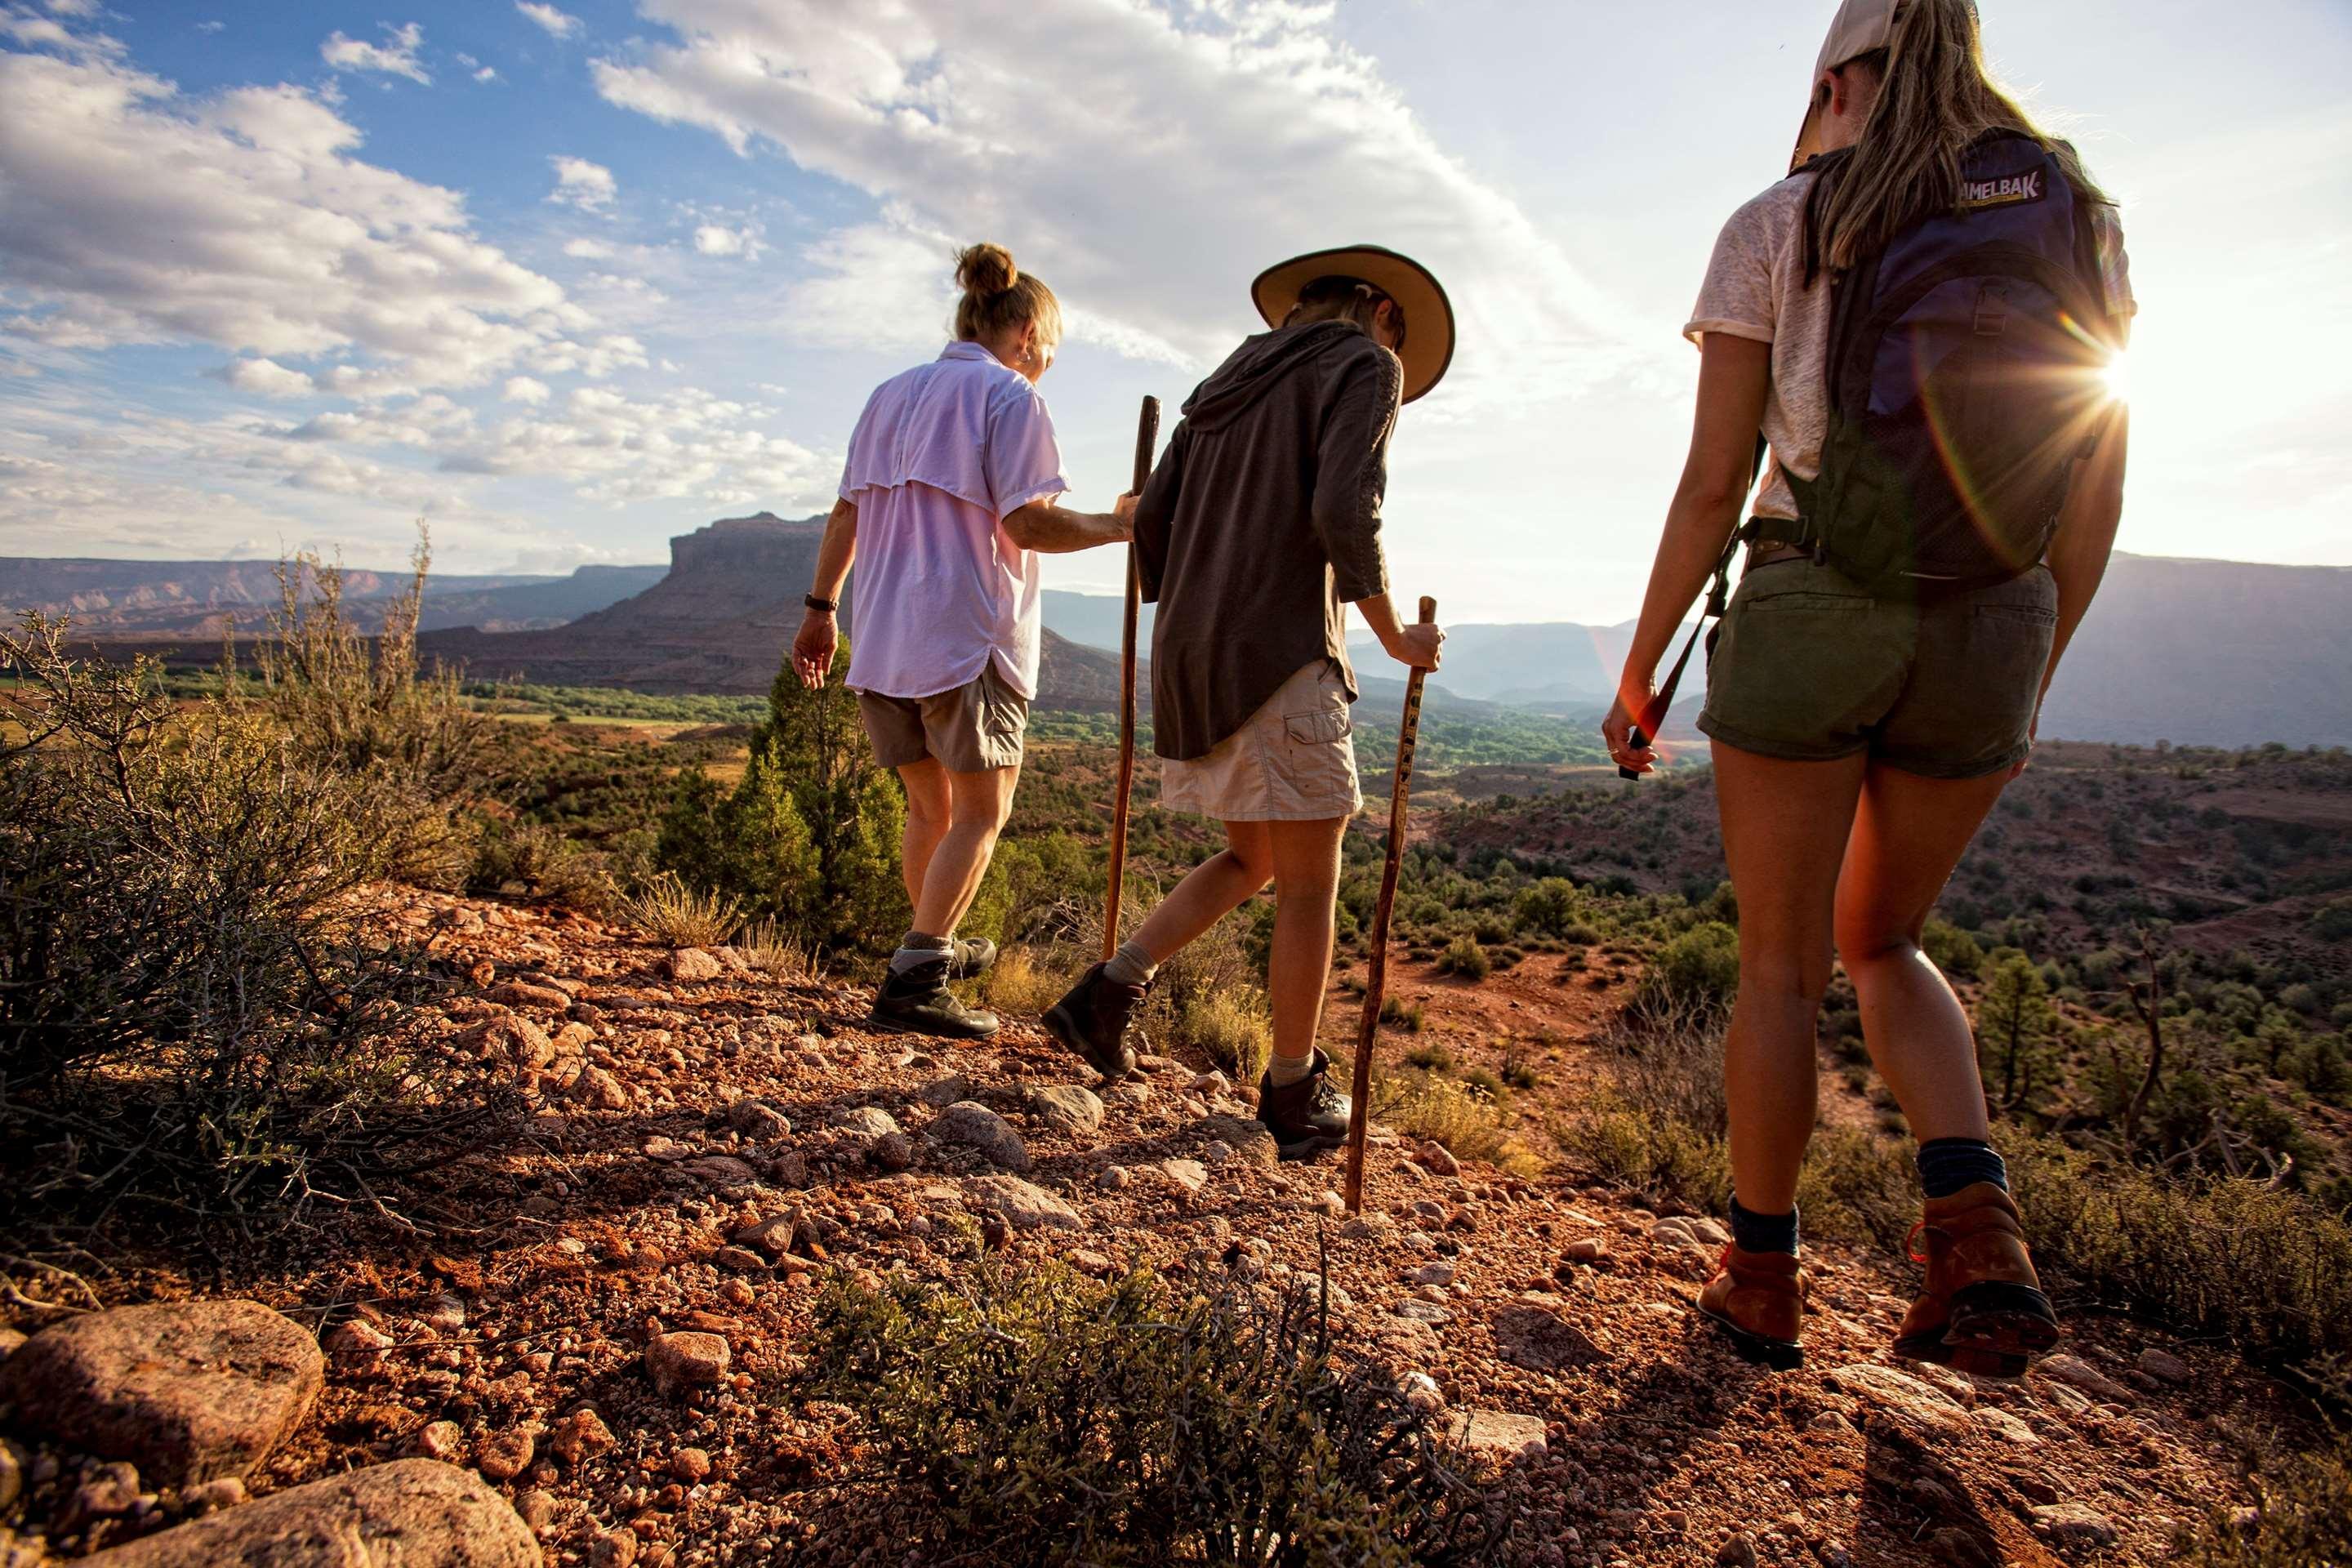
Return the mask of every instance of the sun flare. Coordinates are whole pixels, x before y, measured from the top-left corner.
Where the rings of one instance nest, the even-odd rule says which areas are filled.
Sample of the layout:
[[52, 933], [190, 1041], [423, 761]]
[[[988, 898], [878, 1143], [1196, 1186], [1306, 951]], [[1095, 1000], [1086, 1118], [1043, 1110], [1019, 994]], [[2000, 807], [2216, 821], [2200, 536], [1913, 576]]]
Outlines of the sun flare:
[[2129, 356], [2119, 352], [2111, 358], [2099, 374], [2108, 397], [2116, 402], [2128, 404], [2130, 397]]

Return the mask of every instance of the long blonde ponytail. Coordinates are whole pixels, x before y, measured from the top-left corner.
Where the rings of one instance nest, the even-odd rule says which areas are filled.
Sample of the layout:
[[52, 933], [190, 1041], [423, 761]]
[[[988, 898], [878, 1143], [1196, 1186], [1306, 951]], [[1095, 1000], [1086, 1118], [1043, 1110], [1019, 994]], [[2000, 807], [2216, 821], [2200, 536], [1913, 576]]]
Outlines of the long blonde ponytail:
[[1828, 163], [1806, 201], [1804, 255], [1808, 283], [1823, 266], [1839, 272], [1884, 247], [1895, 236], [1929, 214], [1958, 209], [1962, 196], [1961, 158], [1980, 135], [2002, 129], [2028, 135], [2055, 154], [2081, 201], [2110, 205], [2070, 146], [2048, 137], [1992, 79], [1986, 66], [1974, 0], [1902, 0], [1895, 16], [1889, 47], [1848, 63], [1875, 74], [1880, 85], [1857, 143]]

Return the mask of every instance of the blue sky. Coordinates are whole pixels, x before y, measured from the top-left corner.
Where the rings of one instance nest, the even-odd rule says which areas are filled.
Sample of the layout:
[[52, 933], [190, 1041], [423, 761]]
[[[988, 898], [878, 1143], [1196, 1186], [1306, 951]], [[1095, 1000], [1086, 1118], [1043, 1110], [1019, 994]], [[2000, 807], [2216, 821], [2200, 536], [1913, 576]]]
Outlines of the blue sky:
[[[1695, 0], [1682, 6], [1287, 0], [910, 0], [890, 6], [784, 0], [381, 0], [357, 5], [0, 0], [0, 553], [216, 557], [319, 545], [368, 565], [398, 561], [421, 515], [448, 571], [564, 570], [581, 562], [662, 560], [667, 537], [722, 514], [820, 510], [866, 392], [944, 340], [953, 244], [995, 238], [1061, 292], [1075, 329], [1046, 382], [1080, 505], [1103, 506], [1124, 482], [1138, 395], [1177, 401], [1253, 323], [1245, 284], [1265, 262], [1323, 245], [1369, 238], [1421, 255], [1450, 286], [1464, 331], [1449, 380], [1404, 416], [1394, 445], [1388, 539], [1399, 593], [1434, 593], [1451, 621], [1629, 617], [1681, 458], [1696, 356], [1677, 336], [1717, 226], [1783, 166], [1830, 0]], [[2133, 359], [2134, 462], [2123, 543], [2147, 552], [2343, 564], [2352, 544], [2352, 16], [2340, 0], [2234, 5], [2226, 29], [2188, 1], [1985, 0], [1988, 41], [2004, 77], [2076, 142], [2123, 205], [2140, 312]], [[1111, 588], [1119, 563], [1110, 553], [1051, 562], [1050, 586]]]

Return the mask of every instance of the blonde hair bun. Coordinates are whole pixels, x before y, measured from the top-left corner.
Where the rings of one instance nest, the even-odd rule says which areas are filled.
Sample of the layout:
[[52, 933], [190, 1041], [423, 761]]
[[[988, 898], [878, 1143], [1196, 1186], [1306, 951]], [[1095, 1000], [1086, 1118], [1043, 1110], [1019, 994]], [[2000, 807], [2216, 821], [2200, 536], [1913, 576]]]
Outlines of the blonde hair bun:
[[1020, 274], [1009, 251], [996, 244], [982, 243], [968, 247], [959, 254], [956, 274], [957, 281], [967, 294], [983, 297], [998, 294], [1012, 289], [1020, 281]]

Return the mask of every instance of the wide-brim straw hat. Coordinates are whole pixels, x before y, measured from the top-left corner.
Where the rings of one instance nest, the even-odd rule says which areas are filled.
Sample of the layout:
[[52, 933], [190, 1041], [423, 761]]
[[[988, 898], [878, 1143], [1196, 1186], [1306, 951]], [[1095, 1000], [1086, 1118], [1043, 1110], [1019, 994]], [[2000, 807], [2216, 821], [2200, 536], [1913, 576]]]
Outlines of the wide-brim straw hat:
[[1454, 349], [1455, 323], [1452, 308], [1444, 288], [1425, 267], [1401, 254], [1379, 246], [1357, 245], [1307, 253], [1275, 265], [1259, 275], [1251, 289], [1253, 301], [1268, 326], [1278, 327], [1308, 284], [1326, 276], [1356, 278], [1386, 295], [1403, 310], [1407, 336], [1399, 356], [1402, 365], [1402, 402], [1411, 403], [1433, 388], [1447, 370]]

